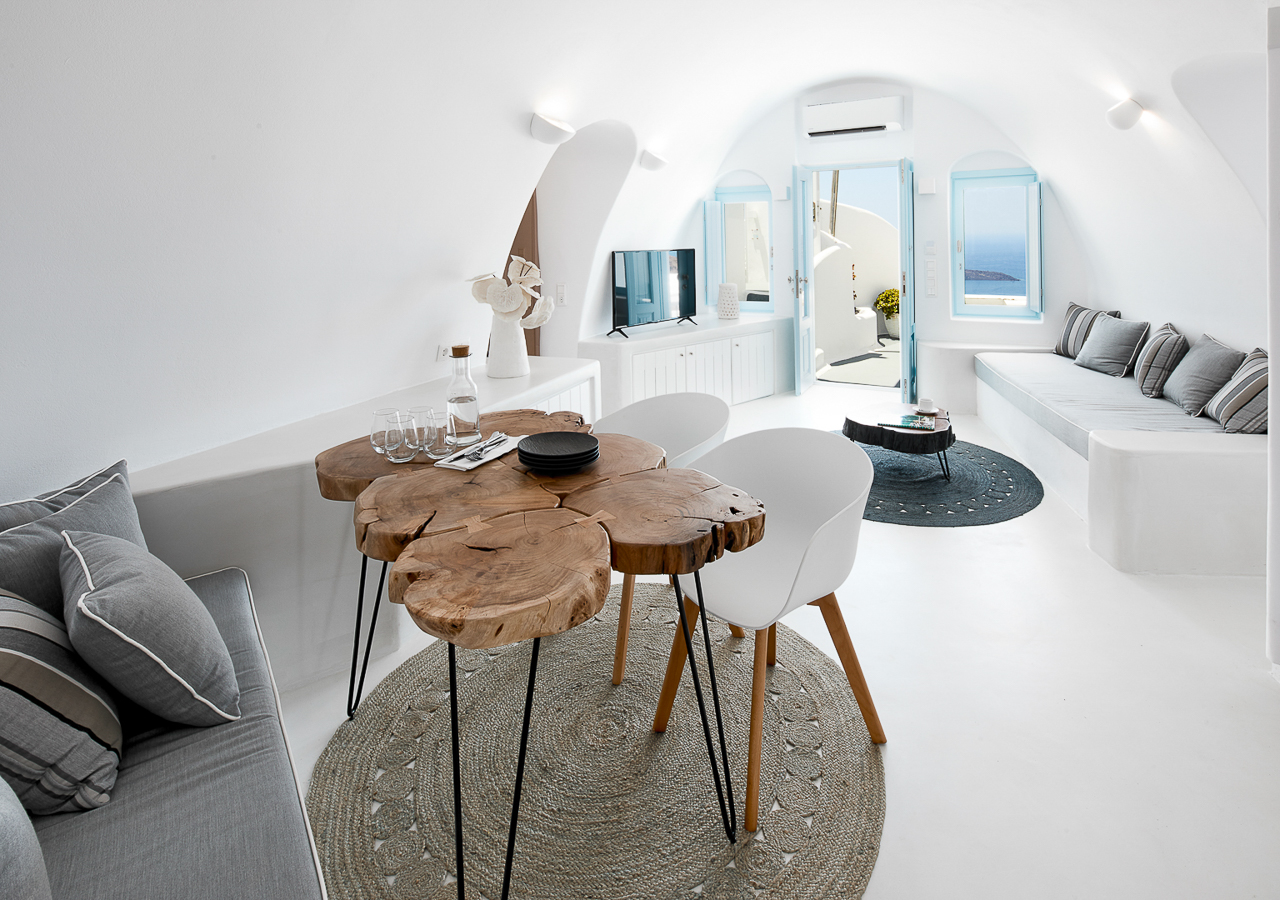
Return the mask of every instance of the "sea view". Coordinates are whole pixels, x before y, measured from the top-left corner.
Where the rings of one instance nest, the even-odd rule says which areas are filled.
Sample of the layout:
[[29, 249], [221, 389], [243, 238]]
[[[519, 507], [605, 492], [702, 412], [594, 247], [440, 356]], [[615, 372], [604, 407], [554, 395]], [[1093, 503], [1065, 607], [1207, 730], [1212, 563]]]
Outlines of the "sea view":
[[[966, 279], [965, 294], [983, 294], [1003, 296], [1026, 296], [1026, 254], [1025, 237], [1018, 235], [1003, 239], [991, 238], [971, 239], [965, 254]], [[999, 273], [1014, 280], [967, 277], [979, 272], [986, 273]]]

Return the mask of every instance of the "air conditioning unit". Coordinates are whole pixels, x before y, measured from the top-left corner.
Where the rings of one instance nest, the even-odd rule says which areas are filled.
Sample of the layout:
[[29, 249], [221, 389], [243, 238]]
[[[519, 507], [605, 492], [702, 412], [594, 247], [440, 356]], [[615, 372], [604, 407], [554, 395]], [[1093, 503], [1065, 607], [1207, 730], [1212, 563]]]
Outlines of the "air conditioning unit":
[[804, 128], [809, 137], [816, 137], [888, 131], [901, 131], [903, 127], [903, 96], [893, 96], [872, 99], [834, 102], [806, 105], [803, 116]]

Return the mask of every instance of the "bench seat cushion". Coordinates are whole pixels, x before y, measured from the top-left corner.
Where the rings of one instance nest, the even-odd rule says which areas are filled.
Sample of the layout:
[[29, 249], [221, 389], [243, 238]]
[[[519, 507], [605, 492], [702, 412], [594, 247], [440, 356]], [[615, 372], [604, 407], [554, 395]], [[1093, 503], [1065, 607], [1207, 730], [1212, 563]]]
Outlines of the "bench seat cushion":
[[975, 370], [979, 379], [1081, 456], [1088, 459], [1089, 433], [1096, 430], [1193, 432], [1222, 433], [1222, 426], [1208, 418], [1188, 416], [1177, 406], [1163, 399], [1145, 397], [1132, 377], [1116, 378], [1078, 366], [1069, 358], [1048, 353], [1010, 353], [988, 352], [975, 356]]
[[305, 817], [279, 715], [277, 699], [251, 603], [246, 575], [239, 569], [230, 569], [188, 580], [188, 584], [207, 607], [229, 651], [240, 688], [241, 719], [209, 728], [176, 726], [150, 718], [150, 726], [128, 738], [110, 803], [92, 811], [41, 817], [34, 823], [43, 849], [54, 898], [168, 898], [172, 900], [261, 897], [277, 900], [315, 900], [324, 896]]

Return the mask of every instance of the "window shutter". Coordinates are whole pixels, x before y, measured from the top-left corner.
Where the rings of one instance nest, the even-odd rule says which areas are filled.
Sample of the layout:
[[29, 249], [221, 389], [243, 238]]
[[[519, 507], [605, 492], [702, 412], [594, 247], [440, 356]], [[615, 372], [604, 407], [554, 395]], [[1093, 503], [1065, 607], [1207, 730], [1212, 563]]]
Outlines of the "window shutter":
[[706, 283], [704, 302], [709, 305], [716, 305], [719, 286], [723, 279], [723, 205], [721, 201], [704, 201], [704, 234], [705, 242], [703, 258]]
[[1043, 313], [1043, 264], [1042, 243], [1043, 203], [1043, 182], [1036, 181], [1028, 185], [1028, 225], [1027, 278], [1028, 306], [1031, 311], [1037, 313]]

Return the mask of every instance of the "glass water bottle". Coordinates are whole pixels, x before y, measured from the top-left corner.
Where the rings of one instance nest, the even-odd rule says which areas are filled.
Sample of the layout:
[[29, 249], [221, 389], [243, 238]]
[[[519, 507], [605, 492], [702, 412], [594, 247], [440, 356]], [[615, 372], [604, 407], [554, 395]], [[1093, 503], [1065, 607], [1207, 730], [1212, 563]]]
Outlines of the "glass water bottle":
[[454, 372], [446, 393], [448, 419], [447, 430], [447, 443], [453, 447], [464, 447], [480, 440], [477, 386], [470, 374], [470, 358], [469, 345], [453, 345], [451, 350], [454, 366]]

